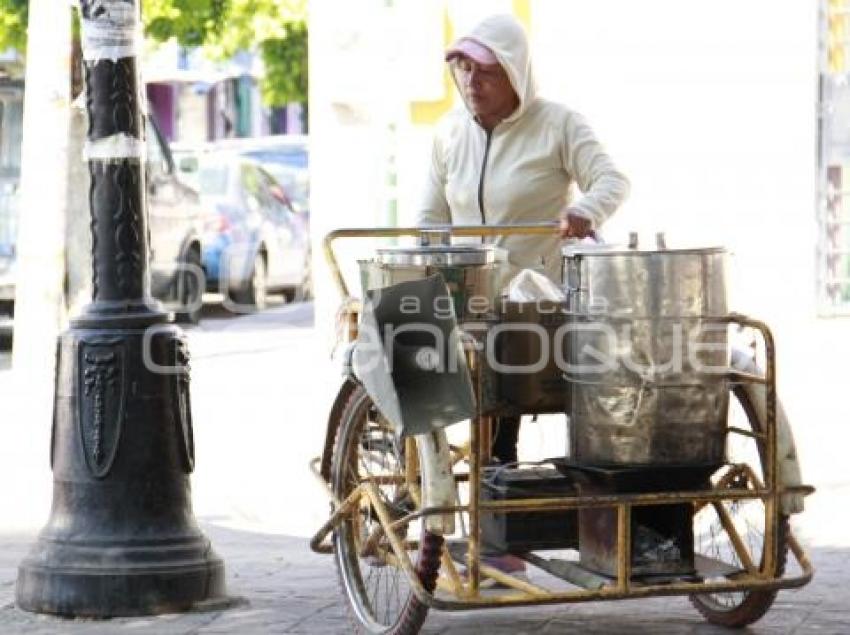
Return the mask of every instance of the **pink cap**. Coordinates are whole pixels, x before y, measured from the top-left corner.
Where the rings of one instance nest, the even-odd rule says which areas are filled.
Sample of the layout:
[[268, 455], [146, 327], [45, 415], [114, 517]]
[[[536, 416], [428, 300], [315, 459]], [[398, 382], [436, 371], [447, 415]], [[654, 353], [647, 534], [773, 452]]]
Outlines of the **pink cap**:
[[467, 57], [480, 64], [485, 65], [493, 65], [499, 63], [497, 58], [490, 49], [475, 40], [468, 38], [460, 38], [446, 51], [445, 58], [447, 62], [461, 56]]

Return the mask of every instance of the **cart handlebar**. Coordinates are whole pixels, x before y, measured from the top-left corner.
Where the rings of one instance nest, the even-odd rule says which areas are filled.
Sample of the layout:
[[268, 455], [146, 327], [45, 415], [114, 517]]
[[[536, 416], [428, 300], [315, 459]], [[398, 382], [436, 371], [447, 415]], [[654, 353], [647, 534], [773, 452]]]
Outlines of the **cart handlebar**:
[[323, 241], [323, 251], [335, 282], [344, 300], [348, 300], [351, 296], [346, 283], [341, 273], [333, 248], [334, 241], [347, 238], [389, 238], [406, 236], [419, 237], [436, 232], [445, 233], [454, 237], [482, 237], [516, 235], [546, 235], [558, 232], [558, 222], [541, 222], [539, 223], [492, 225], [437, 225], [401, 227], [344, 228], [335, 230], [326, 235]]

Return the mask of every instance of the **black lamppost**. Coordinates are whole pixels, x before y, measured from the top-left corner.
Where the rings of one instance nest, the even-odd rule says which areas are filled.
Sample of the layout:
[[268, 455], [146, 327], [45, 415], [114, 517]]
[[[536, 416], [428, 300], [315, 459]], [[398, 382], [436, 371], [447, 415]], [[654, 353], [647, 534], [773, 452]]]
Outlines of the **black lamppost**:
[[20, 566], [16, 592], [17, 603], [22, 609], [59, 615], [110, 617], [186, 610], [200, 602], [225, 598], [223, 565], [196, 524], [191, 507], [189, 476], [194, 464], [187, 347], [182, 333], [150, 296], [146, 213], [144, 197], [144, 132], [136, 56], [139, 20], [139, 0], [81, 0], [86, 93], [89, 124], [87, 151], [91, 177], [90, 200], [92, 234], [93, 301], [59, 338], [51, 458], [54, 480], [52, 512], [34, 547]]

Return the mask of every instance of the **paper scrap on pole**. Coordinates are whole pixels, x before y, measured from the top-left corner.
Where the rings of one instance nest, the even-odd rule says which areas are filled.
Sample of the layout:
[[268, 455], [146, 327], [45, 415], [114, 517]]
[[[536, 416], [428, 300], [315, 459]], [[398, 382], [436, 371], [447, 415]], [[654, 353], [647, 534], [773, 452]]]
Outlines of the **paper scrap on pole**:
[[122, 58], [137, 56], [137, 42], [140, 36], [136, 32], [139, 27], [138, 7], [135, 0], [80, 0], [82, 18], [81, 23], [83, 57], [87, 61], [98, 61], [104, 59], [115, 61]]

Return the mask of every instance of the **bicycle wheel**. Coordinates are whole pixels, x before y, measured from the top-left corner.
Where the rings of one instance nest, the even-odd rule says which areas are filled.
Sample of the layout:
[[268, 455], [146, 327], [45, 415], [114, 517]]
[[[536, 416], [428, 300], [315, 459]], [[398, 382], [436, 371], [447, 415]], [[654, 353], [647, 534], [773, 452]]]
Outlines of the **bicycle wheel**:
[[[690, 601], [708, 622], [726, 627], [739, 628], [757, 621], [769, 610], [777, 594], [777, 590], [755, 590], [748, 591], [690, 595]], [[766, 454], [762, 440], [730, 433], [727, 443], [728, 467], [718, 474], [715, 484], [732, 489], [753, 488], [764, 482]], [[734, 579], [735, 575], [745, 572], [745, 568], [721, 523], [719, 515], [712, 505], [706, 505], [695, 515], [695, 552], [726, 564], [733, 570], [726, 574], [725, 579]], [[758, 498], [721, 503], [750, 554], [754, 565], [758, 566], [764, 562], [765, 514], [764, 502]], [[729, 425], [756, 433], [762, 432], [765, 428], [746, 390], [739, 385], [734, 387], [730, 401]], [[779, 516], [775, 575], [784, 573], [787, 558], [789, 525], [788, 516]]]
[[[427, 615], [428, 607], [417, 599], [410, 586], [406, 575], [397, 562], [385, 534], [378, 540], [369, 540], [379, 523], [374, 507], [363, 501], [339, 526], [333, 536], [335, 559], [340, 582], [356, 632], [372, 634], [403, 635], [418, 633]], [[331, 474], [333, 491], [341, 502], [366, 478], [380, 477], [379, 494], [392, 519], [401, 518], [415, 508], [415, 496], [404, 479], [405, 473], [404, 443], [398, 441], [391, 426], [378, 412], [365, 390], [359, 385], [351, 395], [340, 416], [340, 423], [334, 448]], [[431, 593], [435, 589], [444, 538], [424, 530], [422, 521], [413, 521], [403, 526], [395, 533], [408, 549], [422, 585]]]

